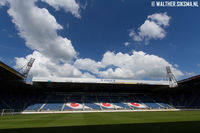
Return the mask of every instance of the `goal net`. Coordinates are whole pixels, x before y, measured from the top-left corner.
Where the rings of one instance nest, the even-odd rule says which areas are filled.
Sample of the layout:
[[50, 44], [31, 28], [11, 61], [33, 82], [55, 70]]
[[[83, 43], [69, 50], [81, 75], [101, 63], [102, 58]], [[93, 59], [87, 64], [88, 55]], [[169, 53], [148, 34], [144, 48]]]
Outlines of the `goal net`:
[[13, 115], [14, 113], [14, 109], [4, 109], [0, 110], [0, 115], [2, 116], [9, 115]]

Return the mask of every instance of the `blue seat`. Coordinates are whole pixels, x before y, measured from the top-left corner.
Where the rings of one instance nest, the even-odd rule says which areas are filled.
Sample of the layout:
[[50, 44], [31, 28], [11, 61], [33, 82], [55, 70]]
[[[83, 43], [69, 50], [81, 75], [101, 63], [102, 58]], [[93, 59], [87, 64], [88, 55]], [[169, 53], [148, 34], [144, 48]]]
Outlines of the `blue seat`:
[[48, 103], [41, 109], [44, 110], [61, 110], [64, 103]]
[[35, 110], [36, 111], [40, 109], [40, 107], [44, 104], [40, 103], [36, 103], [36, 104], [31, 105], [26, 108], [25, 110]]

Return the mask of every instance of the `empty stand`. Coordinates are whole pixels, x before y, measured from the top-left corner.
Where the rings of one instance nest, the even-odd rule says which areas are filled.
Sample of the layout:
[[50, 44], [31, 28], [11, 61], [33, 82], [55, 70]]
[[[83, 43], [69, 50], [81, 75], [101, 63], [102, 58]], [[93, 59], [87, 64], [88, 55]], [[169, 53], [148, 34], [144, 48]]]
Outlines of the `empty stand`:
[[45, 93], [39, 94], [37, 93], [33, 95], [27, 94], [13, 94], [11, 93], [1, 94], [0, 106], [0, 110], [5, 109], [13, 109], [16, 111], [35, 111], [39, 112], [52, 111], [77, 111], [98, 110], [133, 110], [148, 109], [146, 110], [153, 109], [162, 109], [185, 108], [200, 108], [200, 99], [195, 93], [189, 94], [182, 94], [178, 96], [176, 95], [155, 95], [124, 93], [95, 93], [68, 93], [62, 92], [64, 93]]

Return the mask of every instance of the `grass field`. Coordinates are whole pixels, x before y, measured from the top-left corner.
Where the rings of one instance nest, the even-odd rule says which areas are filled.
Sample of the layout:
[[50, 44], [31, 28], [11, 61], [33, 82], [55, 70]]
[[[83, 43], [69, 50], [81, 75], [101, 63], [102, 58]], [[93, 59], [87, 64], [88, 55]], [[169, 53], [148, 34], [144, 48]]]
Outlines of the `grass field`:
[[162, 133], [169, 132], [200, 132], [200, 111], [172, 111], [170, 112], [142, 112], [106, 113], [84, 113], [62, 114], [42, 114], [22, 115], [6, 116], [0, 117], [0, 133], [15, 133], [13, 132], [22, 133], [38, 133], [42, 132], [42, 133], [46, 132], [51, 133], [65, 132], [70, 133], [70, 132], [95, 133], [102, 132], [100, 133], [109, 132], [118, 132], [122, 133], [129, 132], [158, 132]]

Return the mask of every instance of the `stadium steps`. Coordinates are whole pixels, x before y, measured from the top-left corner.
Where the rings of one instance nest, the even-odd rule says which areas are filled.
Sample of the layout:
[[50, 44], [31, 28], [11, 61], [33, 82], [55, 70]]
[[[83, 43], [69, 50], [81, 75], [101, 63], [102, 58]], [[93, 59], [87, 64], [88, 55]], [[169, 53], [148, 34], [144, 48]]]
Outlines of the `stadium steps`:
[[101, 110], [100, 106], [97, 102], [96, 96], [94, 95], [89, 95], [84, 97], [85, 99], [84, 100], [85, 106], [89, 107], [91, 110]]
[[[156, 100], [156, 103], [160, 104], [163, 108], [168, 108], [166, 109], [172, 108], [174, 107], [172, 107], [168, 104], [162, 101], [162, 99], [158, 96], [154, 96], [154, 99], [152, 98], [155, 102]], [[161, 103], [158, 103], [159, 102]]]
[[85, 97], [83, 96], [82, 95], [81, 99], [83, 107], [83, 111], [85, 111], [85, 100], [84, 102]]
[[85, 111], [85, 103], [83, 102], [82, 106], [83, 104], [83, 111]]
[[159, 103], [151, 97], [152, 101], [154, 102], [162, 108], [166, 108], [161, 104]]
[[123, 97], [119, 96], [119, 100], [120, 100], [123, 106], [121, 106], [125, 109], [133, 109], [129, 106], [131, 105], [128, 105], [126, 102], [125, 104], [125, 99], [124, 101]]
[[100, 109], [103, 110], [103, 109], [97, 97], [97, 94], [96, 97], [97, 103], [99, 103]]
[[170, 107], [168, 108], [175, 109], [174, 105], [172, 100], [174, 99], [169, 95], [168, 95], [164, 97], [166, 98], [164, 100], [161, 95], [160, 97], [159, 95], [159, 99], [162, 101], [164, 101], [168, 103], [166, 104]]
[[116, 110], [117, 110], [115, 105], [112, 101], [110, 96], [108, 96], [110, 102], [113, 106], [115, 111]]
[[[85, 102], [85, 97], [83, 96], [82, 95], [81, 99], [83, 106], [83, 111], [88, 110], [88, 108], [84, 108], [86, 107]], [[93, 109], [91, 108], [89, 109], [91, 110]]]
[[48, 102], [49, 97], [51, 97], [49, 94], [46, 98], [45, 102], [40, 108], [38, 111], [38, 112], [41, 111]]
[[[163, 107], [158, 103], [150, 96], [146, 95], [144, 98], [146, 99], [143, 99], [147, 102], [150, 108], [157, 109], [159, 109]], [[147, 100], [148, 101], [146, 101], [146, 100]]]
[[168, 105], [171, 109], [175, 109], [175, 107], [173, 107], [173, 105], [168, 104]]
[[64, 97], [64, 103], [61, 109], [61, 111], [63, 111], [65, 107], [66, 103], [66, 99]]
[[83, 106], [82, 110], [85, 111], [85, 105], [83, 97], [81, 97], [82, 104]]
[[126, 101], [123, 97], [120, 99], [123, 99], [123, 103], [127, 105], [129, 108], [129, 109], [134, 110], [134, 108], [129, 105], [128, 102], [129, 101]]
[[39, 109], [38, 112], [40, 112], [44, 107], [47, 103], [46, 101]]
[[140, 102], [139, 103], [144, 105], [149, 108], [151, 108], [145, 104], [139, 97], [135, 97], [136, 100]]
[[86, 100], [85, 102], [83, 98], [83, 111], [88, 110], [93, 110], [93, 108], [91, 107], [87, 108], [87, 107], [86, 103], [87, 105]]
[[169, 106], [169, 108], [174, 109], [176, 108], [171, 105], [174, 105], [170, 102], [168, 103], [163, 102], [167, 100], [164, 100], [161, 96], [157, 96], [158, 99]]
[[155, 101], [156, 104], [162, 108], [166, 108], [164, 106], [159, 103], [158, 103]]

